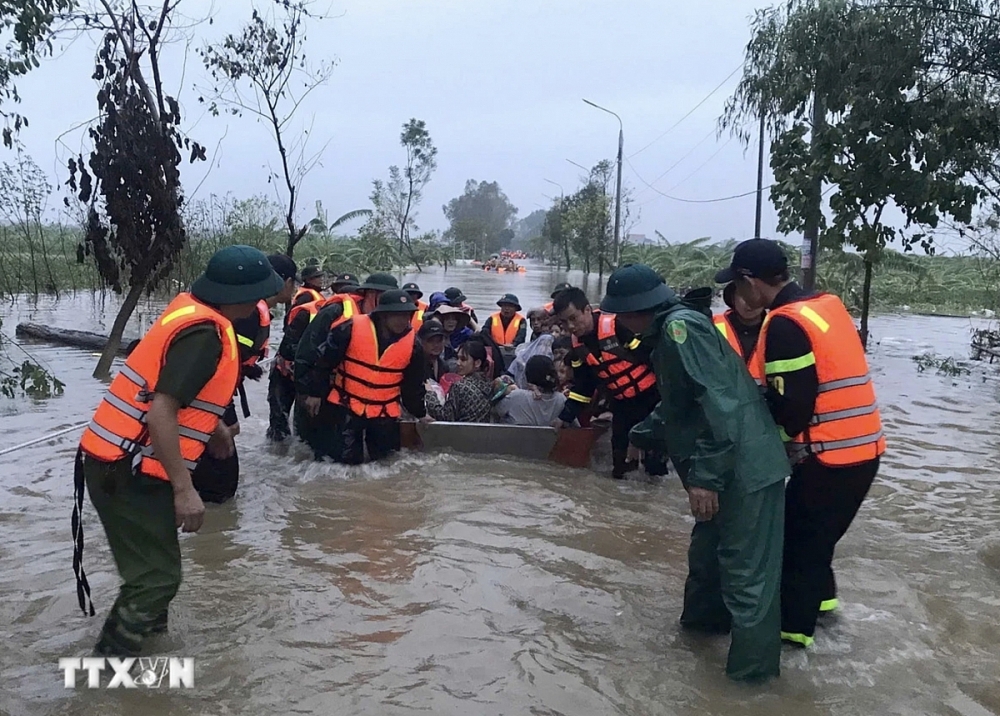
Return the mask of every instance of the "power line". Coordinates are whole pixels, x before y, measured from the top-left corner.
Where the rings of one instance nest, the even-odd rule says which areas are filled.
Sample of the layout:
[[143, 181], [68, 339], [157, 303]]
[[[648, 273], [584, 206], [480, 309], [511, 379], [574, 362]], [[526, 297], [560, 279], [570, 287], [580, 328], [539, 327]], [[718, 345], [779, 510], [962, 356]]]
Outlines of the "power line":
[[[700, 171], [716, 157], [732, 140], [734, 136], [730, 136], [730, 138], [718, 147], [718, 149], [697, 167], [682, 179], [668, 189], [667, 192], [672, 191], [682, 185]], [[659, 200], [660, 196], [655, 196], [639, 205], [641, 207]]]
[[744, 63], [741, 63], [721, 82], [707, 95], [697, 104], [683, 116], [656, 138], [628, 157], [630, 159], [641, 153], [660, 140], [692, 114], [706, 102], [720, 89], [742, 68]]
[[654, 184], [661, 180], [696, 150], [701, 145], [715, 134], [716, 130], [714, 128], [697, 143], [687, 152], [678, 159], [667, 169], [651, 182]]
[[[648, 183], [635, 169], [631, 162], [626, 160], [630, 168], [639, 180], [649, 188], [665, 198], [675, 201], [684, 203], [701, 204], [714, 203], [736, 199], [756, 194], [757, 190], [756, 188], [750, 191], [738, 194], [710, 199], [697, 200], [675, 197], [660, 190]], [[763, 187], [763, 189], [769, 189], [773, 184]]]

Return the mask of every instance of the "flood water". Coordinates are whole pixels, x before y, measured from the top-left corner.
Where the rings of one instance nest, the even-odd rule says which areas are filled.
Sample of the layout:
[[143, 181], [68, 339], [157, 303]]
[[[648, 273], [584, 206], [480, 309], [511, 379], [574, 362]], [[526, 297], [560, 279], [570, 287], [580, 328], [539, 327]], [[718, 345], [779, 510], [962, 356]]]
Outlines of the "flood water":
[[[733, 685], [722, 675], [728, 639], [691, 637], [678, 629], [690, 518], [684, 493], [673, 476], [658, 484], [613, 481], [598, 472], [506, 459], [480, 459], [454, 455], [405, 454], [386, 464], [351, 468], [310, 462], [299, 449], [280, 456], [265, 446], [265, 384], [248, 385], [253, 413], [238, 439], [243, 475], [236, 500], [209, 508], [200, 534], [182, 536], [185, 581], [171, 608], [171, 633], [150, 644], [149, 653], [196, 658], [196, 687], [188, 690], [93, 690], [65, 690], [58, 658], [88, 656], [119, 583], [96, 513], [87, 501], [85, 560], [99, 616], [87, 619], [78, 610], [71, 564], [72, 463], [76, 434], [0, 456], [0, 714], [321, 714], [590, 715], [731, 714], [795, 716], [873, 714], [976, 716], [1000, 713], [1000, 417], [997, 382], [983, 372], [957, 378], [918, 373], [910, 356], [926, 351], [966, 356], [970, 320], [884, 316], [873, 320], [872, 367], [890, 445], [876, 484], [836, 557], [842, 612], [836, 623], [819, 631], [813, 651], [784, 651], [781, 679], [757, 689]], [[0, 450], [88, 419], [104, 387], [89, 377], [97, 358], [84, 351], [34, 345], [30, 350], [67, 384], [65, 396], [40, 403], [0, 403]], [[427, 292], [458, 284], [484, 319], [501, 293], [517, 293], [525, 307], [541, 304], [561, 276], [533, 264], [527, 274], [497, 276], [465, 266], [413, 277]], [[88, 330], [106, 330], [114, 308], [89, 295], [0, 307], [8, 334], [19, 319]]]

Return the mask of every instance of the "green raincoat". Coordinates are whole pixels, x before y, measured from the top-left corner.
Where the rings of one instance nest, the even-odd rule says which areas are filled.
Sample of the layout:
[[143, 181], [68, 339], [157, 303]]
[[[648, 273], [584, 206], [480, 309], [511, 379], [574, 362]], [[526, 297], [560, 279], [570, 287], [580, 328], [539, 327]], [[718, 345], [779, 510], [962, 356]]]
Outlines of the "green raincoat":
[[648, 418], [629, 433], [632, 444], [644, 450], [658, 448], [669, 455], [685, 487], [695, 486], [719, 493], [719, 511], [711, 521], [697, 522], [692, 532], [682, 625], [693, 630], [733, 634], [726, 671], [731, 678], [744, 681], [762, 680], [779, 674], [780, 642], [780, 577], [782, 560], [784, 509], [784, 481], [791, 470], [776, 426], [757, 387], [741, 360], [704, 312], [676, 301], [664, 304], [642, 343], [650, 351], [662, 401]]

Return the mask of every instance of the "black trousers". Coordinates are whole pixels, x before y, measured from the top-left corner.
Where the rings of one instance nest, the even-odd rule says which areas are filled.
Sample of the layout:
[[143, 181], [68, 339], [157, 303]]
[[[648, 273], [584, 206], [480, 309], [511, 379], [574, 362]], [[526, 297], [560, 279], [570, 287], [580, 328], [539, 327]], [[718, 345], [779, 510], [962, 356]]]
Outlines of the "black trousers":
[[[240, 468], [238, 453], [235, 448], [232, 457], [221, 459], [213, 458], [206, 449], [195, 468], [191, 473], [192, 483], [202, 500], [206, 502], [221, 504], [235, 496], [238, 487]], [[230, 404], [222, 418], [222, 422], [228, 426], [235, 425], [238, 421], [234, 405]]]
[[342, 438], [343, 442], [342, 462], [354, 465], [364, 463], [366, 446], [370, 460], [375, 461], [383, 459], [400, 449], [400, 428], [398, 419], [388, 418], [364, 418], [348, 413], [343, 420]]
[[[634, 398], [621, 400], [614, 399], [610, 400], [612, 416], [611, 441], [613, 465], [612, 476], [619, 480], [631, 469], [635, 469], [635, 465], [629, 465], [627, 461], [627, 451], [629, 444], [629, 431], [645, 419], [653, 410], [660, 401], [659, 393], [656, 389], [645, 391]], [[648, 451], [644, 458], [646, 472], [651, 475], [664, 475], [668, 472], [666, 461], [658, 451]]]
[[345, 417], [341, 409], [324, 400], [316, 416], [310, 416], [297, 401], [294, 408], [294, 423], [297, 436], [313, 450], [314, 458], [319, 461], [328, 458], [338, 462], [342, 461], [343, 449], [343, 428]]
[[279, 442], [287, 438], [290, 434], [289, 417], [295, 398], [295, 388], [293, 380], [280, 372], [273, 366], [269, 375], [267, 396], [269, 407], [269, 426], [266, 432], [267, 438], [272, 441]]
[[812, 637], [822, 603], [836, 598], [836, 585], [832, 564], [836, 545], [847, 531], [865, 498], [878, 471], [879, 459], [849, 467], [837, 468], [823, 466], [814, 456], [794, 467], [785, 494], [785, 531], [781, 591], [782, 632]]

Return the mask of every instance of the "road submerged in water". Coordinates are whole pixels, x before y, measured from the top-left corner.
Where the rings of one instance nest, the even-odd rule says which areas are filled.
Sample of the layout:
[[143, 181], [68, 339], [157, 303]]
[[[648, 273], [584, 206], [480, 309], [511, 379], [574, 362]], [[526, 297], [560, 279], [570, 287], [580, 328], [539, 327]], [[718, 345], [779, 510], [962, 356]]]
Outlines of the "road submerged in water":
[[[733, 685], [723, 676], [727, 639], [690, 636], [677, 628], [692, 520], [676, 476], [657, 484], [612, 481], [599, 472], [516, 460], [410, 453], [388, 462], [355, 468], [313, 463], [299, 446], [282, 455], [265, 444], [265, 385], [249, 385], [252, 413], [238, 439], [242, 470], [240, 492], [230, 504], [209, 507], [201, 532], [183, 536], [184, 583], [172, 606], [171, 633], [150, 645], [150, 653], [196, 658], [196, 687], [186, 690], [110, 690], [64, 689], [58, 658], [88, 656], [119, 583], [95, 510], [86, 503], [86, 562], [99, 617], [83, 618], [77, 606], [71, 560], [72, 463], [77, 441], [73, 435], [4, 455], [0, 478], [0, 619], [6, 646], [0, 653], [0, 714], [333, 714], [589, 714], [910, 715], [986, 716], [1000, 713], [1000, 513], [997, 382], [986, 369], [958, 378], [916, 373], [914, 354], [967, 355], [970, 320], [883, 315], [873, 320], [872, 368], [889, 443], [880, 476], [835, 559], [843, 612], [818, 634], [814, 650], [785, 650], [782, 678], [760, 689]], [[105, 387], [89, 377], [96, 359], [84, 351], [46, 346], [30, 347], [67, 385], [64, 397], [35, 403], [0, 402], [0, 450], [88, 419]], [[533, 265], [525, 275], [488, 274], [465, 266], [409, 277], [434, 290], [459, 284], [484, 319], [501, 293], [513, 291], [525, 307], [540, 304], [563, 275]], [[17, 302], [0, 311], [6, 327], [27, 320], [105, 332], [115, 313], [98, 296]]]

